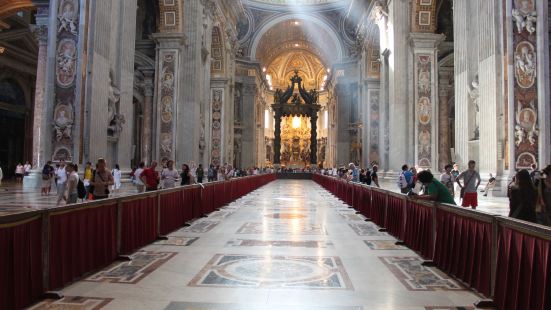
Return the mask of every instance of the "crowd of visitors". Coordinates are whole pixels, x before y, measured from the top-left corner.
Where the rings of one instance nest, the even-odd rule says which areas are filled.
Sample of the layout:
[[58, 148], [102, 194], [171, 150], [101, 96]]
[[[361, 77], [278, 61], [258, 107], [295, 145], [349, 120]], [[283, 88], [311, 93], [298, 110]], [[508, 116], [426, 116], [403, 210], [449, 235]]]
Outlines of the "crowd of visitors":
[[[76, 203], [79, 199], [96, 200], [108, 198], [112, 194], [120, 190], [122, 186], [122, 172], [119, 165], [115, 164], [112, 170], [108, 169], [106, 159], [100, 158], [94, 167], [90, 161], [85, 164], [82, 181], [78, 174], [78, 165], [61, 161], [53, 166], [51, 161], [47, 162], [42, 169], [42, 184], [41, 195], [49, 196], [52, 186], [56, 188], [57, 204], [68, 203]], [[236, 177], [272, 172], [271, 170], [254, 167], [247, 170], [236, 169], [227, 163], [221, 166], [210, 165], [206, 171], [201, 164], [182, 164], [180, 172], [175, 166], [174, 161], [170, 160], [163, 160], [160, 165], [157, 161], [152, 161], [148, 167], [143, 161], [133, 169], [130, 176], [137, 193], [173, 188], [178, 185], [183, 186], [199, 183], [203, 183], [206, 176], [208, 182], [227, 180]]]
[[[458, 163], [445, 165], [438, 180], [429, 169], [422, 170], [418, 168], [403, 165], [397, 179], [397, 186], [401, 193], [406, 194], [415, 200], [426, 200], [455, 205], [457, 195], [462, 207], [476, 209], [478, 205], [478, 193], [482, 179], [476, 168], [476, 161], [470, 160], [466, 170], [460, 172]], [[551, 226], [551, 164], [541, 171], [538, 170], [536, 165], [532, 165], [530, 170], [518, 170], [507, 188], [509, 201], [509, 217]], [[362, 183], [367, 185], [379, 187], [378, 168], [377, 164], [372, 164], [370, 168], [359, 168], [351, 162], [347, 167], [324, 169], [320, 171], [323, 175], [328, 175], [354, 182]], [[490, 173], [490, 177], [481, 191], [485, 197], [496, 187], [497, 179]]]

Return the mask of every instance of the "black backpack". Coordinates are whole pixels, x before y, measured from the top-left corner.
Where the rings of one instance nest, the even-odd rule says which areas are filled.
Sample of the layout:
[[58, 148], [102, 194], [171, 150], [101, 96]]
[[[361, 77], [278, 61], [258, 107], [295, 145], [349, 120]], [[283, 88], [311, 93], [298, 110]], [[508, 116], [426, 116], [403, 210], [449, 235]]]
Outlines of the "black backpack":
[[77, 185], [77, 190], [79, 200], [80, 199], [84, 199], [86, 196], [86, 192], [87, 194], [84, 184], [80, 178]]

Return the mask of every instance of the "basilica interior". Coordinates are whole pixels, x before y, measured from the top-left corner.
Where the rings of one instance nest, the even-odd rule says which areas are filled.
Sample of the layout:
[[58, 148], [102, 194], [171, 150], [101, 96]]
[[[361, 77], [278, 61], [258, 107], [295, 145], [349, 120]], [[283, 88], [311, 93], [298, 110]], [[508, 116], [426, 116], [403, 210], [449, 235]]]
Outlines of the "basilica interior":
[[[111, 168], [118, 164], [126, 181], [138, 164], [173, 160], [177, 167], [185, 163], [241, 168], [312, 170], [354, 166], [371, 169], [378, 166], [379, 177], [393, 186], [404, 164], [439, 175], [447, 164], [456, 164], [463, 170], [472, 159], [484, 182], [495, 176], [494, 197], [481, 211], [506, 216], [508, 187], [517, 171], [551, 165], [551, 5], [545, 0], [71, 0], [0, 0], [0, 169], [0, 183], [14, 177], [17, 164], [28, 162], [33, 166], [24, 188], [37, 188], [42, 168], [48, 161], [82, 164], [104, 158]], [[278, 180], [259, 189], [251, 184], [250, 189], [218, 205], [222, 210], [168, 237], [169, 246], [155, 242], [133, 260], [143, 263], [133, 275], [123, 278], [124, 265], [93, 276], [82, 272], [61, 280], [50, 276], [38, 290], [65, 288], [65, 297], [58, 306], [79, 309], [314, 309], [472, 309], [477, 300], [494, 299], [496, 309], [551, 309], [549, 277], [538, 302], [508, 300], [509, 287], [502, 287], [493, 270], [488, 287], [443, 268], [453, 279], [422, 264], [427, 255], [416, 256], [419, 249], [392, 239], [387, 231], [390, 212], [380, 224], [372, 213], [350, 212], [362, 198], [351, 198], [320, 178], [317, 184]], [[0, 203], [0, 229], [14, 226], [1, 219], [9, 204], [38, 211], [55, 205], [25, 200], [23, 190]], [[466, 218], [479, 217], [489, 226], [474, 234], [497, 247], [499, 240], [485, 236], [502, 230], [497, 218], [459, 213]], [[24, 294], [0, 309], [18, 309], [39, 301]], [[522, 231], [537, 231], [537, 236], [550, 243], [551, 231], [522, 225]], [[198, 274], [178, 274], [176, 270], [186, 263], [202, 268]], [[259, 253], [277, 256], [268, 269], [254, 269], [267, 261], [254, 257]], [[240, 229], [231, 240], [219, 240], [230, 225]], [[113, 244], [116, 254], [128, 254], [137, 249]], [[477, 257], [496, 264], [497, 250]], [[115, 204], [119, 227], [126, 201]], [[434, 236], [435, 248], [429, 252], [438, 266], [438, 238]], [[56, 303], [49, 299], [35, 309], [55, 309]], [[197, 257], [185, 249], [198, 239]], [[382, 268], [362, 270], [363, 259]], [[193, 211], [190, 220], [209, 213]], [[366, 252], [355, 251], [356, 240]], [[375, 188], [368, 198], [375, 204]], [[142, 288], [130, 293], [127, 285]], [[219, 295], [208, 298], [213, 287]], [[288, 219], [289, 226], [274, 220]], [[240, 289], [219, 290], [229, 285]], [[165, 225], [158, 212], [159, 226]], [[548, 276], [551, 263], [545, 262]]]

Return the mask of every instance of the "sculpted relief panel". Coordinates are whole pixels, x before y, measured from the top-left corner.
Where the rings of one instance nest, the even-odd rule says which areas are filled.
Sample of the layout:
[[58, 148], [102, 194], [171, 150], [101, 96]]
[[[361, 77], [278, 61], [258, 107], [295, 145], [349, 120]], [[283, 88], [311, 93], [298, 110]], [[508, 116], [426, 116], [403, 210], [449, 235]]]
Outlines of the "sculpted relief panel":
[[76, 0], [61, 0], [58, 5], [57, 12], [57, 31], [56, 50], [55, 73], [55, 102], [52, 128], [54, 133], [53, 136], [53, 145], [54, 149], [52, 159], [55, 161], [64, 160], [68, 161], [73, 160], [73, 147], [74, 149], [73, 129], [75, 121], [75, 112], [76, 108], [75, 103], [76, 79], [78, 51], [79, 2]]
[[173, 149], [174, 141], [173, 137], [174, 125], [173, 120], [174, 114], [175, 90], [174, 86], [175, 82], [176, 55], [176, 51], [163, 51], [159, 53], [162, 60], [161, 64], [160, 87], [159, 105], [160, 131], [160, 155], [162, 159], [173, 159]]
[[417, 55], [416, 59], [417, 63], [417, 118], [418, 122], [417, 127], [418, 131], [418, 146], [417, 150], [418, 164], [421, 167], [431, 167], [432, 161], [432, 104], [431, 100], [432, 96], [431, 89], [432, 78], [431, 73], [432, 60], [430, 55]]
[[528, 168], [533, 164], [538, 162], [539, 152], [538, 94], [537, 79], [537, 46], [536, 27], [537, 23], [536, 0], [514, 0], [512, 12], [513, 34], [514, 68], [514, 109], [515, 113], [514, 136], [515, 140], [514, 147], [515, 168], [520, 169]]

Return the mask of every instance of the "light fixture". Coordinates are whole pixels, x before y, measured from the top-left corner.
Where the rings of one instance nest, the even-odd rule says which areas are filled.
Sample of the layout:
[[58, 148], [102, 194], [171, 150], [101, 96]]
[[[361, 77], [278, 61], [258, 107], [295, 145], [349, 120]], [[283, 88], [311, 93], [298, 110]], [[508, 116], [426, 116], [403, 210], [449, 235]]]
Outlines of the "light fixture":
[[6, 50], [6, 48], [2, 46], [0, 46], [0, 54], [3, 54]]
[[262, 71], [265, 72], [266, 72], [267, 68], [266, 70], [266, 67], [263, 67]]
[[293, 116], [292, 123], [292, 128], [296, 129], [299, 128], [300, 128], [301, 124], [301, 118], [296, 116], [294, 118]]
[[295, 47], [299, 47], [299, 44], [297, 43], [294, 44]]
[[327, 70], [327, 73], [330, 73], [331, 71], [331, 69], [329, 67]]
[[299, 21], [295, 21], [294, 24], [296, 25], [300, 25], [300, 22]]

